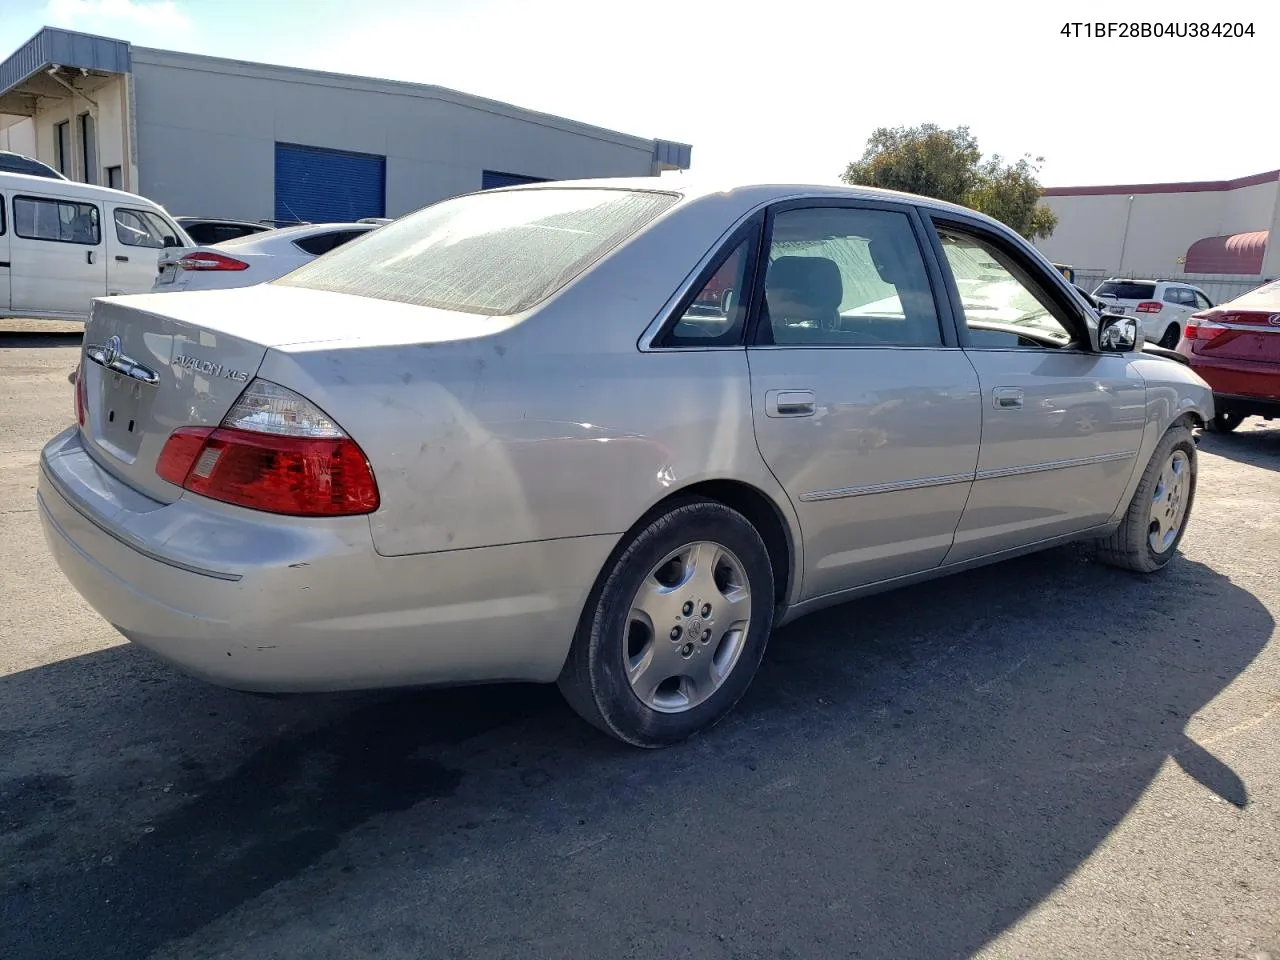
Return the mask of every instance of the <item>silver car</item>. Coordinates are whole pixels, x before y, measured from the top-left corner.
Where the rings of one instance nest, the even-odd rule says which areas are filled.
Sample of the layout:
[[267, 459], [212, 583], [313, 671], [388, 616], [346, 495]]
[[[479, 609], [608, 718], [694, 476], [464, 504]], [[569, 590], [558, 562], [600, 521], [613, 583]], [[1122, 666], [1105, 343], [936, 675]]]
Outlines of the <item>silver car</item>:
[[95, 302], [76, 383], [77, 422], [44, 448], [37, 496], [51, 551], [75, 588], [125, 636], [188, 672], [220, 684], [257, 691], [309, 691], [494, 681], [556, 681], [586, 720], [628, 743], [653, 747], [678, 741], [724, 717], [749, 686], [774, 626], [829, 604], [1077, 539], [1097, 540], [1102, 560], [1139, 572], [1157, 571], [1175, 555], [1196, 491], [1194, 430], [1213, 416], [1211, 391], [1186, 365], [1146, 353], [1133, 317], [1100, 317], [1041, 255], [1006, 227], [971, 211], [921, 198], [860, 188], [771, 186], [699, 187], [646, 179], [529, 185], [450, 199], [376, 230], [272, 283], [244, 289], [110, 298]]

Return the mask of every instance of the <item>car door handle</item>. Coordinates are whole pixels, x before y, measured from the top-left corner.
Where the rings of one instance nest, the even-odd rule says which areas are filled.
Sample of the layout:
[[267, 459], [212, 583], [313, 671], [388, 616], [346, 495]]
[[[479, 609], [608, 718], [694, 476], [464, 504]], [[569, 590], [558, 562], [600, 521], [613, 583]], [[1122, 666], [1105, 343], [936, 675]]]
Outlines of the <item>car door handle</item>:
[[129, 262], [128, 256], [122, 255], [116, 255], [114, 258], [116, 262]]
[[997, 409], [1019, 409], [1023, 407], [1024, 395], [1021, 389], [1009, 387], [1004, 387], [993, 390], [993, 406]]
[[94, 253], [91, 249], [90, 251], [86, 251], [86, 261], [89, 265], [94, 263]]
[[806, 390], [771, 390], [766, 392], [766, 414], [770, 417], [805, 417], [814, 415], [816, 411], [816, 401], [813, 392]]

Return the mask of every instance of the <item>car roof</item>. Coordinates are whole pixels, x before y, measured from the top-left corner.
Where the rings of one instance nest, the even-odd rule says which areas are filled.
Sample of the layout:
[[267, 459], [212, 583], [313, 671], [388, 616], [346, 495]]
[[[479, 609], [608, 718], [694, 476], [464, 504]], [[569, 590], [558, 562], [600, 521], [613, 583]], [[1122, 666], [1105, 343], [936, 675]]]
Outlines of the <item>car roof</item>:
[[257, 232], [215, 244], [219, 247], [233, 247], [241, 249], [257, 246], [265, 248], [280, 244], [306, 239], [310, 237], [345, 230], [364, 232], [376, 229], [376, 225], [351, 222], [343, 223], [314, 224], [272, 229]]
[[214, 217], [184, 216], [175, 216], [174, 220], [181, 224], [193, 224], [198, 223], [243, 226], [253, 227], [263, 231], [274, 229], [271, 225], [255, 221], [228, 218]]
[[1147, 283], [1155, 285], [1160, 284], [1180, 286], [1198, 290], [1199, 288], [1190, 282], [1163, 278], [1154, 279], [1150, 278], [1111, 277], [1102, 282], [1109, 283]]
[[159, 204], [140, 195], [97, 185], [71, 180], [62, 180], [7, 171], [0, 171], [0, 177], [12, 188], [34, 193], [55, 194], [60, 196], [130, 204], [135, 205], [142, 204], [155, 209], [164, 210]]
[[538, 182], [490, 189], [486, 193], [547, 189], [610, 189], [668, 193], [692, 200], [718, 195], [740, 199], [752, 205], [782, 201], [793, 198], [824, 197], [905, 202], [979, 219], [994, 224], [999, 222], [971, 208], [923, 196], [868, 186], [774, 182], [747, 182], [712, 178], [700, 179], [678, 175], [657, 177], [605, 178]]

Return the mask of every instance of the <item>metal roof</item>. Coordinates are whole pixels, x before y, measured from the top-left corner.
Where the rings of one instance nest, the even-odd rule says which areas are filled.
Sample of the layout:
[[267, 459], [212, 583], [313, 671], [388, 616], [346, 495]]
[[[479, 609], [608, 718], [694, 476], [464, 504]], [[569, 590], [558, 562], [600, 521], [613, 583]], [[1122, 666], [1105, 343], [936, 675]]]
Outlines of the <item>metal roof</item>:
[[1192, 244], [1186, 254], [1184, 269], [1186, 273], [1240, 275], [1261, 274], [1270, 231], [1264, 230], [1247, 232], [1232, 235], [1203, 238]]
[[28, 79], [54, 65], [113, 73], [128, 73], [132, 67], [129, 42], [45, 26], [26, 43], [0, 64], [0, 97], [8, 93]]

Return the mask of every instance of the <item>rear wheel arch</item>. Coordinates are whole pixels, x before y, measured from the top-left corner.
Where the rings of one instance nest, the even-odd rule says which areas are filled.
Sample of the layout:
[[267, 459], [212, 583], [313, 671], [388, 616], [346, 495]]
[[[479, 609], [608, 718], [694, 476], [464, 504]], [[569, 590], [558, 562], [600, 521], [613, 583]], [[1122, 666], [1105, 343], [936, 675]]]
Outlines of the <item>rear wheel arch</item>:
[[696, 482], [672, 492], [652, 505], [620, 536], [601, 567], [584, 604], [582, 616], [587, 616], [594, 607], [605, 582], [618, 559], [638, 534], [658, 517], [686, 503], [702, 500], [720, 503], [740, 513], [755, 527], [765, 544], [774, 576], [775, 602], [780, 607], [786, 603], [798, 572], [797, 552], [791, 528], [777, 503], [759, 488], [741, 481], [725, 479], [715, 479]]

